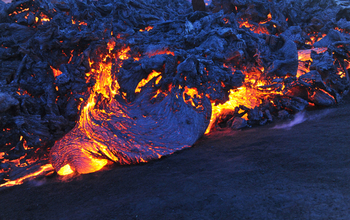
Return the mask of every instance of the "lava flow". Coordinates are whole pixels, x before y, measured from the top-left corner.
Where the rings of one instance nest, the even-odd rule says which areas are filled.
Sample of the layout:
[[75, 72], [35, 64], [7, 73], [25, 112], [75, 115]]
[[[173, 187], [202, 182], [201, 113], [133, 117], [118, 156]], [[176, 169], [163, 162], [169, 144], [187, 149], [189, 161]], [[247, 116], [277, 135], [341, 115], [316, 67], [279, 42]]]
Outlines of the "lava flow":
[[[202, 135], [225, 129], [240, 129], [270, 123], [277, 120], [293, 117], [295, 113], [312, 108], [330, 106], [339, 102], [349, 91], [350, 49], [350, 22], [339, 8], [312, 2], [314, 17], [309, 17], [300, 2], [293, 3], [269, 1], [231, 1], [227, 0], [199, 1], [192, 6], [188, 0], [160, 1], [113, 1], [115, 7], [111, 7], [111, 1], [68, 1], [26, 0], [0, 6], [0, 119], [1, 139], [0, 187], [20, 184], [27, 179], [48, 174], [54, 170], [60, 175], [96, 172], [111, 162], [124, 165], [147, 162], [193, 145]], [[325, 9], [332, 13], [323, 18]]]
[[[185, 100], [178, 94], [182, 91], [173, 87], [166, 95], [152, 100], [155, 91], [154, 86], [160, 78], [160, 72], [152, 71], [145, 80], [140, 81], [135, 90], [138, 95], [134, 102], [128, 103], [119, 91], [120, 87], [118, 81], [112, 77], [118, 73], [113, 73], [112, 60], [114, 60], [118, 70], [121, 66], [122, 61], [130, 58], [128, 54], [130, 48], [125, 48], [119, 51], [114, 52], [110, 43], [108, 46], [110, 53], [106, 55], [101, 55], [101, 61], [96, 64], [96, 69], [92, 68], [90, 75], [96, 75], [96, 83], [88, 100], [81, 113], [80, 119], [75, 128], [55, 144], [51, 150], [51, 163], [59, 175], [66, 175], [75, 171], [79, 173], [88, 173], [98, 171], [110, 161], [122, 164], [130, 164], [144, 162], [163, 156], [192, 145], [204, 132], [209, 123], [210, 115], [210, 107], [209, 100], [203, 100], [203, 104], [206, 110], [198, 110], [190, 105], [186, 104]], [[152, 81], [155, 76], [159, 78]], [[90, 66], [94, 66], [93, 61]]]

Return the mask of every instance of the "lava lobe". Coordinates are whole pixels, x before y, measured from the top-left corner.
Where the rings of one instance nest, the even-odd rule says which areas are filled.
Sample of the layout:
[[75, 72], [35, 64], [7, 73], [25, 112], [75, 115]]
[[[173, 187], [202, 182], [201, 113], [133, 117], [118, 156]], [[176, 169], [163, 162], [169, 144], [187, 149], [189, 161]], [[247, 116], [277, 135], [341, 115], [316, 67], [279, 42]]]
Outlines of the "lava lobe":
[[211, 114], [211, 105], [209, 99], [205, 97], [202, 100], [202, 104], [201, 108], [196, 108], [184, 101], [183, 97], [178, 89], [173, 89], [164, 97], [160, 100], [154, 99], [155, 93], [154, 89], [150, 87], [142, 91], [131, 104], [126, 102], [119, 96], [110, 100], [107, 105], [103, 104], [97, 104], [93, 107], [86, 106], [82, 113], [80, 121], [70, 132], [55, 144], [51, 150], [51, 162], [54, 168], [62, 175], [71, 173], [75, 171], [79, 173], [88, 173], [96, 171], [102, 168], [109, 160], [121, 164], [132, 164], [157, 159], [163, 156], [193, 145], [197, 139], [203, 135], [209, 123]]

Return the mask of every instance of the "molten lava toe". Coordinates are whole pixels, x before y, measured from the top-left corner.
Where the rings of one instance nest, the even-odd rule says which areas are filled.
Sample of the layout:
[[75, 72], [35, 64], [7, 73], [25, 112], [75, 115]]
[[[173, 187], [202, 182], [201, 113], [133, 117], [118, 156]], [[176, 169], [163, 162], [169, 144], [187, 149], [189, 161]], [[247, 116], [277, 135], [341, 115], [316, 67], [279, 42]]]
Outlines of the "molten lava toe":
[[86, 107], [82, 112], [80, 120], [76, 127], [54, 145], [51, 151], [51, 162], [53, 166], [59, 174], [70, 173], [74, 171], [81, 173], [88, 173], [96, 171], [100, 169], [110, 160], [122, 164], [130, 164], [149, 161], [193, 145], [204, 133], [209, 123], [211, 114], [211, 104], [207, 98], [202, 98], [200, 106], [195, 107], [185, 102], [182, 97], [174, 92], [170, 92], [164, 99], [156, 102], [151, 101], [152, 91], [147, 89], [138, 95], [134, 102], [127, 103], [113, 99], [108, 105], [104, 105], [104, 109], [98, 108], [90, 108]]

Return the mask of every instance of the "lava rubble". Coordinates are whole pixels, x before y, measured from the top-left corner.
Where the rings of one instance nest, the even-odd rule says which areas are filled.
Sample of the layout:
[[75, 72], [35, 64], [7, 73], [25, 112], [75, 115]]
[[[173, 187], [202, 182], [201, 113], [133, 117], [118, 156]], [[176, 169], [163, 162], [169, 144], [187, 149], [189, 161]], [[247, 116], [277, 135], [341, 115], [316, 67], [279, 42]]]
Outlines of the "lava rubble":
[[269, 123], [277, 119], [287, 118], [297, 112], [312, 108], [331, 106], [339, 102], [349, 90], [349, 40], [350, 20], [347, 16], [347, 8], [338, 1], [255, 1], [237, 1], [215, 0], [204, 10], [193, 11], [188, 0], [164, 1], [119, 0], [77, 1], [18, 0], [8, 4], [0, 2], [0, 139], [1, 153], [0, 178], [5, 185], [20, 184], [24, 176], [39, 170], [41, 174], [50, 174], [55, 169], [59, 174], [95, 172], [111, 161], [123, 164], [146, 162], [190, 146], [204, 134], [214, 130], [237, 129]]

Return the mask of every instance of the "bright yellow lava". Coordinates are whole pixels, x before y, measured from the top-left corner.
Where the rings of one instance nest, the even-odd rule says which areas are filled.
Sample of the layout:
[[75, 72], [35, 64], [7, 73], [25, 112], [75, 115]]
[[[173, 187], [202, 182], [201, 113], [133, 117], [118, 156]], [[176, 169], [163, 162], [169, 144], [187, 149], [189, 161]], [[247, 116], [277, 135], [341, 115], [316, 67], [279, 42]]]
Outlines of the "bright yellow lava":
[[74, 172], [71, 168], [69, 164], [67, 164], [61, 168], [57, 173], [60, 175], [68, 175], [73, 173]]

